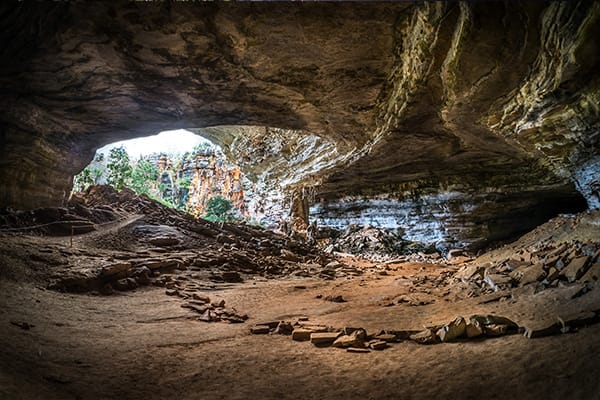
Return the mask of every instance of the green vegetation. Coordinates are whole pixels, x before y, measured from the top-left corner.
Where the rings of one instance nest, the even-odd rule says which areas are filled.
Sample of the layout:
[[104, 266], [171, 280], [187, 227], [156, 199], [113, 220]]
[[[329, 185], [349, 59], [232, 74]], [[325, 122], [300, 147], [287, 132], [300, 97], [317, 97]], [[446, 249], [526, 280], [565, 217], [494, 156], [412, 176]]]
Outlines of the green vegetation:
[[[140, 195], [144, 195], [170, 208], [174, 208], [194, 214], [201, 209], [195, 204], [188, 204], [189, 197], [196, 188], [192, 188], [192, 179], [188, 176], [182, 176], [178, 175], [183, 163], [191, 161], [199, 154], [206, 156], [213, 154], [217, 148], [208, 143], [202, 143], [194, 148], [192, 153], [185, 153], [177, 157], [171, 156], [165, 168], [161, 171], [152, 161], [158, 155], [155, 155], [149, 159], [141, 158], [136, 161], [132, 160], [124, 147], [112, 148], [106, 157], [101, 152], [95, 156], [94, 161], [79, 174], [74, 177], [73, 192], [85, 191], [89, 186], [103, 183], [111, 186], [118, 190], [126, 187]], [[235, 209], [231, 201], [221, 196], [217, 196], [208, 200], [203, 218], [210, 221], [222, 223], [236, 221]], [[158, 159], [163, 156], [159, 154]]]
[[102, 170], [95, 168], [86, 167], [81, 173], [75, 176], [74, 185], [74, 191], [82, 191], [86, 189], [90, 186], [96, 184], [102, 175]]
[[130, 163], [129, 155], [123, 146], [111, 149], [109, 154], [107, 167], [108, 171], [108, 176], [107, 183], [115, 188], [115, 189], [120, 190], [125, 186], [130, 187], [132, 174], [132, 167]]
[[130, 188], [139, 194], [145, 194], [151, 197], [151, 191], [159, 175], [158, 169], [146, 160], [140, 159], [133, 167], [131, 175], [131, 183]]
[[231, 201], [224, 198], [220, 196], [215, 197], [210, 199], [207, 204], [207, 208], [205, 216], [203, 218], [209, 221], [214, 222], [230, 222], [234, 220], [234, 215], [233, 217], [232, 210], [233, 206]]

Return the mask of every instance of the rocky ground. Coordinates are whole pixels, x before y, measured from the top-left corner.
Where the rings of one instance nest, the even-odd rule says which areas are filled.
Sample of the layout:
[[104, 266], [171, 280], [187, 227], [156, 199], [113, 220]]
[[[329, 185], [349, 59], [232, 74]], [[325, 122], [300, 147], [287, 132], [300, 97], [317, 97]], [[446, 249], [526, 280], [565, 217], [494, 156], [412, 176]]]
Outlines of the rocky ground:
[[[451, 397], [455, 398], [592, 399], [599, 398], [600, 315], [599, 212], [557, 217], [517, 241], [477, 257], [452, 251], [448, 258], [416, 253], [377, 262], [338, 253], [326, 254], [289, 238], [249, 226], [214, 224], [193, 219], [125, 191], [119, 193], [100, 187], [72, 200], [67, 208], [39, 210], [32, 213], [4, 212], [0, 246], [0, 399], [160, 399], [170, 397], [193, 399], [301, 398], [306, 399], [377, 399]], [[23, 228], [44, 224], [32, 231]]]

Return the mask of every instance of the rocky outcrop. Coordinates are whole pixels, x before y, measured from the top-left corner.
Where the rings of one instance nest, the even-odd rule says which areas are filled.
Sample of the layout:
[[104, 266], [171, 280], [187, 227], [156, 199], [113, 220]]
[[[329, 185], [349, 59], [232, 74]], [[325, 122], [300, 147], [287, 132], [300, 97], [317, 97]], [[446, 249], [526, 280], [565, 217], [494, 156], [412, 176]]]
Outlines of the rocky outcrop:
[[[564, 211], [578, 207], [583, 196], [590, 207], [599, 207], [599, 117], [600, 75], [598, 42], [600, 7], [598, 2], [531, 2], [511, 3], [294, 3], [230, 4], [166, 3], [8, 3], [0, 6], [1, 74], [0, 158], [1, 205], [22, 208], [61, 204], [70, 190], [72, 176], [90, 162], [95, 149], [106, 143], [176, 128], [194, 129], [222, 146], [233, 157], [264, 152], [264, 157], [246, 163], [258, 193], [272, 194], [285, 209], [286, 197], [305, 186], [320, 206], [319, 215], [337, 212], [337, 204], [350, 195], [368, 202], [390, 195], [402, 203], [407, 190], [442, 200], [425, 199], [414, 216], [435, 214], [429, 203], [445, 208], [485, 204], [484, 226], [476, 228], [486, 235], [486, 221], [506, 219], [506, 203], [489, 204], [489, 193], [510, 197], [509, 205], [529, 214], [540, 208]], [[482, 223], [478, 212], [451, 215], [459, 226]], [[443, 193], [459, 191], [466, 201], [445, 202]], [[545, 207], [539, 197], [548, 194], [552, 206]], [[268, 215], [268, 204], [252, 206]], [[274, 190], [284, 182], [285, 194]]]

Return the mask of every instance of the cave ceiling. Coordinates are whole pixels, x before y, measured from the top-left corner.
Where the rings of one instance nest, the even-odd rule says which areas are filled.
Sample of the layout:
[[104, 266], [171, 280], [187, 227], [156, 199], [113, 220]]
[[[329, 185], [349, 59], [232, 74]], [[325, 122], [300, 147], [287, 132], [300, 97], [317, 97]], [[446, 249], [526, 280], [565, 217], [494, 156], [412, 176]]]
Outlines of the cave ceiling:
[[[73, 176], [90, 161], [96, 149], [104, 144], [178, 128], [191, 129], [222, 145], [231, 156], [240, 155], [240, 148], [226, 148], [249, 131], [242, 126], [289, 129], [289, 149], [301, 148], [306, 160], [294, 158], [293, 169], [306, 171], [294, 185], [314, 185], [321, 198], [333, 199], [348, 195], [370, 195], [424, 187], [501, 188], [576, 188], [594, 205], [599, 186], [598, 161], [600, 85], [599, 50], [599, 2], [275, 3], [149, 3], [144, 2], [40, 3], [2, 3], [1, 7], [0, 120], [0, 173], [4, 188], [0, 196], [0, 205], [24, 208], [60, 204], [69, 193]], [[260, 159], [251, 167], [260, 172]], [[281, 166], [282, 175], [291, 173]]]

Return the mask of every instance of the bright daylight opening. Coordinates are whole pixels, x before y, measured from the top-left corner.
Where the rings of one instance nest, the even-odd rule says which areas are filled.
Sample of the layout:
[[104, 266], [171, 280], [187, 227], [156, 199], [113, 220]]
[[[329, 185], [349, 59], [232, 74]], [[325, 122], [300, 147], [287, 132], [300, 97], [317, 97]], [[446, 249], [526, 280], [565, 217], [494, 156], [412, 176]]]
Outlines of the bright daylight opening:
[[93, 185], [109, 185], [118, 190], [128, 188], [140, 195], [145, 195], [166, 205], [212, 221], [220, 222], [242, 220], [248, 217], [244, 204], [244, 193], [240, 168], [236, 165], [228, 161], [221, 148], [210, 141], [189, 131], [180, 129], [171, 131], [163, 131], [156, 135], [112, 143], [98, 149], [92, 162], [80, 173], [74, 177], [73, 192], [83, 192]]

